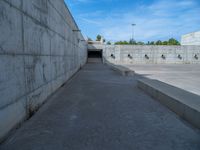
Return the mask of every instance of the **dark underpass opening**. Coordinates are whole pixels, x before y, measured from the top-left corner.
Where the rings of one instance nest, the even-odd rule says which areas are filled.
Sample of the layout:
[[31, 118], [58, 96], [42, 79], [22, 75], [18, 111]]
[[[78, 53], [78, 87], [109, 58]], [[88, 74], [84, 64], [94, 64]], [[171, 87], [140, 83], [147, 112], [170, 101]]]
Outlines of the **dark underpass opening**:
[[99, 51], [88, 51], [88, 63], [102, 63], [102, 50], [97, 50]]

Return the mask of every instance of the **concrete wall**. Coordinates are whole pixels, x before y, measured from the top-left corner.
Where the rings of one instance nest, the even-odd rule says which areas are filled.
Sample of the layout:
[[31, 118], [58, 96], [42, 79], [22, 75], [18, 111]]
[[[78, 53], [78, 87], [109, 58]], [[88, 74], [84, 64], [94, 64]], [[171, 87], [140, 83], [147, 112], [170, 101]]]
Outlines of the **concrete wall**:
[[187, 34], [182, 36], [181, 41], [181, 45], [200, 45], [200, 31], [196, 32], [195, 32]]
[[161, 64], [170, 63], [174, 64], [183, 63], [200, 63], [200, 46], [141, 46], [121, 45], [122, 46], [116, 45], [104, 45], [103, 47], [102, 45], [103, 53], [103, 57], [108, 61], [117, 64], [146, 64], [150, 63], [155, 64]]
[[30, 116], [44, 101], [74, 74], [81, 66], [85, 64], [87, 57], [87, 44], [84, 40], [80, 32], [75, 32], [72, 30], [77, 30], [78, 28], [74, 20], [65, 5], [63, 0], [0, 0], [0, 78], [0, 140], [2, 140], [8, 132], [12, 129], [19, 123]]

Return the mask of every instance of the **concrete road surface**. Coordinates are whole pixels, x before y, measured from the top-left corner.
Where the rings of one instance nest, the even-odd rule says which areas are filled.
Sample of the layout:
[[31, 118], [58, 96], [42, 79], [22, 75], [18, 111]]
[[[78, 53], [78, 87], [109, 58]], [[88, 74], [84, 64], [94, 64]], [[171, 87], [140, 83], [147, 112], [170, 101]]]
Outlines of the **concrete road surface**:
[[9, 138], [0, 148], [2, 150], [200, 150], [200, 131], [194, 128], [189, 124], [183, 121], [171, 111], [139, 90], [136, 85], [136, 81], [137, 77], [124, 77], [119, 75], [107, 67], [101, 64], [88, 64], [63, 87], [57, 91], [41, 109], [28, 121]]

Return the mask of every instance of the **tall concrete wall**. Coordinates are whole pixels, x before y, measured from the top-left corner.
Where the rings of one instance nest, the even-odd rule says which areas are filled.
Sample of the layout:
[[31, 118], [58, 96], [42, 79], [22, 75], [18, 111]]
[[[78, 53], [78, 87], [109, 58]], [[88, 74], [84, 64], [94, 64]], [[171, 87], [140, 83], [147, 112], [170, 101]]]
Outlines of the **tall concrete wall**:
[[79, 30], [73, 18], [65, 5], [63, 0], [0, 0], [0, 141], [4, 138], [7, 133], [19, 123], [31, 115], [45, 100], [73, 75], [81, 66], [85, 64], [87, 57], [87, 43], [85, 42], [81, 33], [73, 30]]
[[200, 31], [196, 32], [195, 32], [184, 35], [181, 37], [181, 45], [200, 45]]
[[[103, 51], [103, 55], [104, 59], [110, 62], [117, 64], [150, 64], [148, 63], [155, 64], [165, 64], [169, 63], [173, 64], [190, 63], [200, 63], [200, 46], [141, 46], [121, 45], [122, 46], [116, 45], [103, 45], [102, 47]], [[89, 48], [94, 48], [98, 46], [96, 46], [89, 46]], [[98, 48], [99, 50], [99, 45]]]

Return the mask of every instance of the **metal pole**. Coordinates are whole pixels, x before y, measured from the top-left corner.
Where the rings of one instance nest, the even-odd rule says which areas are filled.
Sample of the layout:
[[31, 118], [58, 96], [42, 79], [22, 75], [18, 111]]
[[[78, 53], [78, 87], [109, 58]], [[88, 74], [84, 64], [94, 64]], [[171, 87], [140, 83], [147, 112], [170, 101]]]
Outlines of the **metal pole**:
[[132, 41], [134, 41], [134, 26], [137, 24], [132, 24]]

